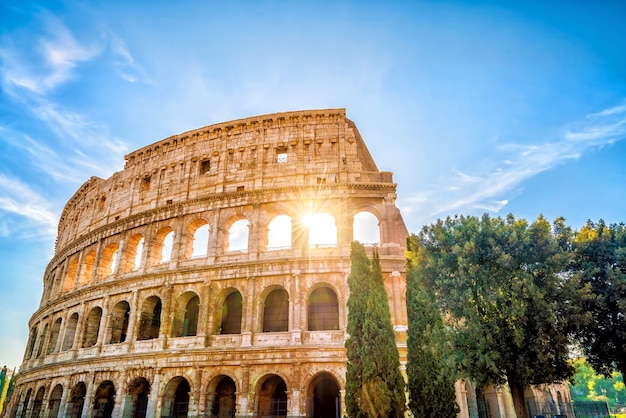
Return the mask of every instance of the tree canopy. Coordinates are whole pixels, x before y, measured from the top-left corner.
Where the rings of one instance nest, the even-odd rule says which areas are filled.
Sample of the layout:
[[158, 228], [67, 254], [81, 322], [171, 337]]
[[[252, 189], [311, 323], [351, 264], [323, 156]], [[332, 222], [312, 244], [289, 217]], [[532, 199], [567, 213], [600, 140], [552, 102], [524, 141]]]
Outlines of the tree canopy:
[[583, 309], [591, 314], [591, 320], [576, 331], [581, 348], [594, 369], [609, 377], [614, 369], [626, 374], [626, 227], [622, 224], [607, 225], [602, 221], [595, 223], [589, 221], [576, 235], [574, 242], [574, 275], [578, 279], [581, 289], [588, 288], [593, 297], [583, 300]]
[[431, 290], [445, 318], [453, 359], [461, 375], [470, 378], [480, 385], [509, 383], [517, 416], [527, 416], [524, 400], [524, 388], [529, 385], [558, 382], [571, 376], [574, 370], [568, 360], [568, 348], [567, 319], [573, 308], [563, 300], [571, 300], [567, 292], [573, 292], [572, 284], [564, 275], [568, 266], [572, 232], [564, 224], [563, 219], [557, 219], [552, 226], [545, 218], [541, 217], [531, 224], [510, 215], [505, 219], [486, 216], [481, 218], [456, 216], [426, 227], [419, 234], [409, 237], [409, 253], [419, 260], [418, 281], [410, 285], [421, 285]]
[[391, 321], [390, 311], [377, 251], [374, 250], [373, 261], [369, 260], [362, 244], [354, 241], [351, 248], [351, 270], [348, 280], [350, 295], [348, 301], [348, 317], [347, 332], [349, 336], [346, 342], [347, 355], [346, 388], [345, 400], [347, 415], [352, 418], [381, 417], [403, 417], [406, 409], [404, 389], [405, 383], [399, 369], [400, 365], [393, 327]]

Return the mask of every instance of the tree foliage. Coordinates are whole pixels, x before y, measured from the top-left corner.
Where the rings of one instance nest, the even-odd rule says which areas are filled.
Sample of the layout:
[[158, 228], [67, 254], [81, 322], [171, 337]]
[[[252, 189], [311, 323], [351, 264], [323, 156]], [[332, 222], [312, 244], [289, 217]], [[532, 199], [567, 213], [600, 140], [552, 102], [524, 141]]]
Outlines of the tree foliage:
[[455, 370], [446, 364], [446, 360], [449, 356], [449, 346], [443, 320], [432, 288], [425, 285], [421, 270], [424, 251], [415, 245], [415, 236], [408, 241], [407, 256], [407, 295], [406, 300], [409, 326], [407, 334], [408, 356], [407, 368], [409, 399], [409, 408], [415, 418], [456, 418], [459, 409], [456, 403], [455, 383], [456, 379]]
[[613, 371], [610, 377], [606, 377], [596, 372], [583, 357], [574, 361], [575, 373], [570, 384], [570, 392], [573, 401], [581, 401], [607, 402], [611, 410], [617, 406], [622, 406], [626, 400], [626, 390], [621, 373]]
[[577, 335], [582, 349], [591, 365], [600, 373], [610, 377], [612, 370], [617, 370], [626, 376], [626, 231], [626, 227], [622, 224], [607, 225], [602, 221], [595, 223], [589, 221], [576, 235], [574, 242], [574, 273], [578, 280], [582, 289], [589, 289], [593, 297], [584, 299], [583, 308], [592, 315], [590, 322], [577, 329]]
[[347, 365], [345, 402], [347, 415], [352, 418], [379, 417], [403, 417], [406, 409], [404, 389], [405, 383], [399, 369], [399, 357], [396, 345], [393, 327], [391, 322], [390, 311], [377, 252], [375, 250], [372, 262], [368, 258], [363, 245], [354, 241], [351, 250], [351, 270], [348, 280], [350, 295], [347, 303], [349, 311], [347, 329], [349, 336], [346, 343], [348, 361]]
[[443, 313], [449, 333], [454, 361], [462, 375], [470, 378], [480, 385], [509, 383], [517, 416], [527, 416], [524, 400], [524, 388], [529, 385], [557, 382], [569, 377], [574, 372], [568, 360], [568, 341], [566, 329], [570, 306], [562, 302], [569, 299], [570, 282], [564, 279], [572, 233], [560, 218], [551, 226], [542, 216], [530, 225], [523, 219], [516, 220], [511, 214], [505, 219], [484, 215], [481, 219], [474, 217], [453, 217], [426, 227], [416, 236], [411, 237], [411, 249], [420, 252], [420, 275], [425, 286], [431, 288]]

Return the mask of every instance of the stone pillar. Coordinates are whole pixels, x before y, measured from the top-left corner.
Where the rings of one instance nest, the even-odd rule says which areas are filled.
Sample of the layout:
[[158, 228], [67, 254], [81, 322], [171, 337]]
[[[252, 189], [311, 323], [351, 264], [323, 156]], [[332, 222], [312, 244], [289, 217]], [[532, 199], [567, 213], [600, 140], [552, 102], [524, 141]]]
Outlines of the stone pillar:
[[[254, 392], [250, 390], [249, 383], [250, 385], [249, 378], [250, 371], [249, 366], [242, 366], [243, 370], [241, 384], [241, 391], [237, 395], [236, 402], [237, 400], [236, 415], [238, 417], [243, 417], [254, 416], [253, 401]], [[252, 404], [252, 410], [250, 407]]]
[[93, 407], [92, 403], [93, 395], [95, 390], [93, 381], [95, 376], [90, 376], [90, 378], [86, 379], [86, 392], [82, 411], [81, 418], [91, 418], [93, 411]]
[[109, 296], [107, 295], [103, 298], [102, 307], [102, 315], [100, 319], [99, 330], [96, 343], [95, 345], [98, 347], [99, 352], [101, 347], [105, 343], [105, 339], [110, 335], [110, 331], [111, 317], [109, 306]]
[[204, 346], [208, 346], [208, 338], [212, 333], [210, 327], [211, 323], [213, 307], [211, 295], [211, 282], [209, 281], [202, 285], [199, 297], [200, 299], [198, 318], [197, 337], [207, 337], [203, 340], [205, 341]]
[[154, 374], [154, 378], [152, 383], [149, 397], [148, 402], [146, 414], [147, 417], [156, 417], [160, 416], [157, 409], [158, 405], [158, 398], [160, 391], [161, 393], [160, 382], [161, 378], [160, 369], [155, 369]]
[[255, 297], [255, 276], [249, 276], [247, 283], [247, 295], [244, 300], [245, 302], [242, 307], [243, 310], [242, 315], [242, 347], [248, 347], [252, 345], [252, 333], [256, 331], [254, 328], [254, 320], [256, 309], [256, 305], [258, 302]]
[[130, 305], [130, 310], [129, 321], [127, 329], [126, 342], [129, 346], [129, 352], [132, 351], [134, 343], [137, 339], [137, 334], [136, 325], [138, 317], [141, 315], [141, 310], [138, 304], [138, 291], [133, 289]]
[[290, 280], [288, 281], [289, 285], [289, 314], [290, 316], [289, 327], [291, 331], [291, 344], [296, 344], [298, 345], [302, 343], [302, 327], [301, 318], [306, 315], [301, 315], [301, 311], [303, 308], [300, 293], [300, 270], [295, 270]]

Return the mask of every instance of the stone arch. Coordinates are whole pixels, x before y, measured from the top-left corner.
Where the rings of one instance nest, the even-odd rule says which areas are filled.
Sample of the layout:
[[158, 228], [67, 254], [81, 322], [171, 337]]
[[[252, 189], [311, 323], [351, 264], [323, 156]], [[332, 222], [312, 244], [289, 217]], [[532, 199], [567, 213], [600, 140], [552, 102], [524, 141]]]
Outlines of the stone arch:
[[78, 286], [82, 286], [88, 283], [91, 279], [95, 262], [96, 254], [95, 250], [90, 250], [83, 258], [78, 280]]
[[327, 372], [322, 372], [315, 375], [311, 380], [307, 388], [307, 402], [308, 416], [323, 418], [334, 418], [340, 415], [340, 411], [342, 410], [341, 399], [340, 385], [337, 379], [331, 374]]
[[78, 271], [78, 257], [74, 257], [74, 258], [70, 260], [68, 268], [66, 274], [63, 287], [63, 292], [67, 292], [67, 291], [71, 290], [74, 285]]
[[240, 334], [241, 332], [243, 312], [243, 299], [241, 294], [236, 288], [229, 288], [225, 290], [218, 296], [215, 316], [216, 332], [218, 334]]
[[183, 255], [185, 259], [204, 257], [208, 256], [208, 251], [210, 232], [210, 227], [208, 222], [203, 219], [197, 219], [191, 222], [187, 228], [185, 245]]
[[124, 273], [139, 269], [141, 263], [141, 259], [143, 254], [144, 242], [144, 236], [140, 233], [136, 233], [129, 238], [126, 244], [123, 257], [121, 269]]
[[66, 416], [73, 418], [81, 418], [85, 400], [86, 392], [86, 386], [84, 382], [78, 382], [72, 389], [70, 393], [67, 407], [67, 411]]
[[36, 358], [38, 358], [43, 354], [44, 350], [43, 351], [44, 347], [45, 340], [48, 334], [49, 327], [49, 323], [46, 323], [41, 334], [39, 341], [38, 350], [37, 348]]
[[48, 412], [49, 410], [48, 417], [57, 417], [59, 414], [60, 406], [63, 394], [63, 387], [61, 384], [57, 384], [53, 389], [50, 395], [48, 403]]
[[46, 350], [46, 356], [56, 351], [57, 347], [57, 344], [61, 328], [62, 322], [62, 317], [58, 317], [54, 322], [52, 327], [49, 341]]
[[187, 291], [180, 295], [176, 303], [172, 326], [171, 337], [179, 337], [194, 336], [197, 334], [199, 314], [200, 299], [196, 293], [192, 291]]
[[226, 237], [225, 250], [229, 252], [234, 251], [247, 252], [249, 244], [249, 223], [248, 219], [241, 217], [237, 217], [230, 222], [227, 230], [228, 232]]
[[43, 402], [45, 394], [45, 386], [41, 386], [38, 390], [36, 395], [33, 401], [33, 404], [30, 417], [39, 417], [42, 412], [43, 406]]
[[22, 416], [31, 416], [27, 413], [29, 412], [30, 402], [30, 397], [31, 399], [33, 389], [32, 388], [28, 388], [28, 389], [25, 396], [22, 407]]
[[288, 331], [289, 323], [289, 294], [283, 287], [277, 286], [272, 286], [267, 291], [263, 300], [263, 305], [262, 326], [261, 328], [262, 332], [281, 332]]
[[326, 212], [318, 212], [316, 213], [311, 213], [304, 216], [303, 221], [308, 230], [309, 242], [308, 241], [309, 247], [333, 247], [337, 246], [338, 239], [336, 221], [335, 217], [331, 214]]
[[125, 407], [130, 409], [130, 416], [134, 418], [145, 418], [147, 413], [148, 401], [151, 388], [150, 383], [144, 377], [140, 377], [134, 379], [129, 385], [128, 393], [129, 397], [128, 402], [130, 403]]
[[265, 375], [257, 384], [255, 404], [256, 416], [261, 417], [268, 417], [287, 416], [287, 387], [284, 379], [275, 374]]
[[74, 344], [75, 336], [77, 328], [79, 318], [79, 314], [76, 312], [71, 315], [69, 320], [67, 322], [64, 333], [64, 336], [61, 349], [62, 351], [66, 351], [72, 349]]
[[82, 348], [87, 348], [96, 345], [98, 339], [101, 317], [102, 319], [102, 309], [99, 307], [93, 307], [90, 311], [86, 318], [82, 342]]
[[100, 259], [100, 264], [98, 270], [97, 277], [100, 278], [108, 277], [114, 273], [118, 257], [119, 246], [117, 242], [112, 242], [107, 245], [102, 252]]
[[97, 388], [94, 397], [92, 417], [105, 418], [111, 418], [114, 406], [115, 406], [115, 399], [116, 391], [113, 382], [109, 380], [104, 380]]
[[137, 340], [140, 341], [158, 338], [160, 330], [161, 323], [162, 303], [160, 298], [156, 296], [150, 296], [143, 302], [139, 318], [139, 322]]
[[364, 210], [357, 213], [353, 216], [353, 235], [352, 239], [358, 241], [367, 246], [376, 245], [380, 245], [381, 241], [380, 236], [379, 218], [374, 213]]
[[173, 378], [168, 382], [164, 391], [161, 413], [160, 416], [179, 417], [186, 417], [189, 410], [190, 392], [191, 388], [187, 379], [181, 376], [178, 376]]
[[308, 331], [339, 330], [339, 306], [337, 294], [333, 289], [327, 286], [319, 286], [312, 290], [307, 300], [307, 327]]
[[27, 360], [31, 358], [33, 353], [36, 342], [36, 341], [38, 334], [38, 325], [34, 325], [30, 330], [28, 343], [26, 352], [24, 358]]
[[281, 213], [280, 215], [274, 216], [268, 225], [267, 240], [267, 250], [278, 250], [291, 248], [292, 244], [292, 220], [290, 216]]
[[206, 400], [206, 410], [210, 412], [210, 416], [215, 417], [234, 417], [236, 414], [236, 401], [237, 387], [234, 379], [226, 375], [220, 375], [211, 380], [207, 389]]
[[130, 304], [126, 301], [120, 301], [112, 308], [111, 313], [109, 326], [110, 332], [109, 344], [115, 344], [125, 342], [127, 334], [130, 315]]
[[148, 265], [157, 265], [161, 263], [169, 262], [171, 260], [174, 236], [174, 229], [170, 226], [166, 226], [159, 229], [153, 238]]

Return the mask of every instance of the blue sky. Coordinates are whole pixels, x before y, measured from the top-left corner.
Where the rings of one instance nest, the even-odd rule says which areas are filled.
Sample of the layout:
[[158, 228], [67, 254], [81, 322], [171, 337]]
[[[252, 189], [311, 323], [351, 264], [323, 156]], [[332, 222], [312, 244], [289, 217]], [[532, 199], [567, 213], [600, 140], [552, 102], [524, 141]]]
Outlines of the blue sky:
[[39, 307], [44, 269], [52, 255], [58, 217], [66, 201], [91, 175], [106, 178], [123, 167], [123, 154], [177, 133], [228, 120], [281, 111], [344, 107], [359, 129], [380, 169], [393, 172], [398, 186], [398, 205], [411, 232], [439, 218], [455, 214], [479, 215], [485, 212], [534, 219], [541, 213], [551, 220], [562, 215], [570, 226], [580, 228], [587, 219], [626, 222], [626, 3], [622, 1], [314, 1], [101, 1], [54, 1], [0, 1], [0, 264], [0, 331], [0, 365], [19, 366], [26, 344], [29, 316]]

